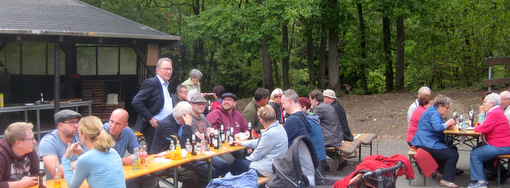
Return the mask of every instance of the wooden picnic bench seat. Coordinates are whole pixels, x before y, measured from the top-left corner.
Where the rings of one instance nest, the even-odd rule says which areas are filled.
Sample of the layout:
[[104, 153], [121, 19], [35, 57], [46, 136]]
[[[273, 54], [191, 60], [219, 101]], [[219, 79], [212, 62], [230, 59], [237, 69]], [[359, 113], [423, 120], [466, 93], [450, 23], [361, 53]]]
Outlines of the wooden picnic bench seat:
[[145, 141], [145, 137], [144, 137], [143, 133], [139, 132], [134, 132], [134, 133], [137, 138], [138, 143], [142, 143], [140, 142]]
[[342, 145], [340, 146], [329, 146], [324, 149], [326, 149], [326, 153], [336, 161], [334, 162], [338, 162], [338, 157], [342, 155], [343, 154], [350, 154], [354, 152], [361, 144], [361, 140], [357, 139], [352, 140], [354, 141], [343, 141]]
[[499, 166], [498, 164], [497, 173], [497, 177], [498, 187], [500, 187], [501, 181], [501, 166], [504, 166], [502, 165], [507, 164], [507, 168], [509, 168], [510, 170], [510, 155], [500, 155], [497, 157], [498, 159], [501, 164]]
[[270, 177], [258, 177], [258, 185], [261, 186], [266, 184], [269, 178]]
[[[371, 156], [373, 151], [372, 147], [372, 144], [373, 140], [377, 138], [377, 135], [372, 133], [361, 133], [359, 134], [354, 134], [354, 139], [356, 139], [360, 140], [362, 145], [371, 147], [370, 148], [370, 154]], [[359, 161], [361, 161], [361, 147], [359, 147]]]

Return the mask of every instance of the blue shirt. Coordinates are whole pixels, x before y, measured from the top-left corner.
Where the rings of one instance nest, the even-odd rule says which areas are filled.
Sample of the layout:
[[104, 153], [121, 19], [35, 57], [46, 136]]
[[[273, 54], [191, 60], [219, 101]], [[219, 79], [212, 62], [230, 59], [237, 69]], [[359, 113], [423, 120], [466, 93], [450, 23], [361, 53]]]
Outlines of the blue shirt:
[[427, 147], [433, 149], [444, 149], [448, 148], [445, 142], [445, 135], [443, 132], [446, 128], [445, 123], [441, 116], [435, 107], [431, 106], [424, 112], [420, 118], [417, 131], [411, 142], [413, 146], [422, 146]]
[[[39, 144], [39, 156], [42, 157], [48, 155], [56, 156], [59, 160], [59, 163], [63, 164], [62, 163], [61, 159], [65, 153], [67, 149], [68, 145], [61, 140], [58, 135], [58, 132], [59, 131], [55, 130], [50, 133], [46, 134], [41, 140]], [[77, 136], [73, 138], [72, 137], [71, 144], [73, 143], [80, 142], [80, 140], [79, 136]], [[47, 175], [46, 177], [48, 180], [53, 179], [49, 172], [45, 169]], [[74, 155], [70, 160], [72, 162], [77, 160], [78, 156]], [[80, 145], [86, 152], [87, 150], [88, 149], [81, 144]]]
[[[116, 139], [115, 139], [112, 134], [112, 137], [115, 141], [116, 142], [114, 147], [113, 148], [117, 151], [121, 158], [125, 156], [126, 149], [130, 154], [134, 154], [134, 148], [136, 147], [141, 148], [134, 133], [131, 128], [127, 127], [126, 128], [122, 130], [118, 138]], [[105, 122], [103, 129], [107, 132], [109, 132], [109, 122]]]
[[90, 187], [121, 188], [125, 188], [125, 178], [121, 159], [115, 149], [111, 148], [107, 153], [102, 152], [98, 150], [93, 149], [81, 155], [78, 159], [75, 168], [75, 173], [71, 168], [71, 164], [70, 159], [66, 157], [62, 157], [62, 163], [64, 171], [64, 177], [69, 188], [79, 187], [83, 182], [86, 179]]

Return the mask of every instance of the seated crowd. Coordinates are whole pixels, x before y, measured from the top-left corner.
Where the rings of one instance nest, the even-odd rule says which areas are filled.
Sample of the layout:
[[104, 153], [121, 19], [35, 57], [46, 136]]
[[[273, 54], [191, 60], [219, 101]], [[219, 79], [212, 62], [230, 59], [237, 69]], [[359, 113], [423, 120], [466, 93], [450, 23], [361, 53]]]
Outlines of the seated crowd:
[[[226, 131], [232, 130], [236, 138], [235, 144], [245, 146], [249, 149], [211, 157], [213, 178], [221, 177], [230, 172], [235, 175], [253, 169], [261, 176], [269, 176], [273, 173], [272, 161], [285, 153], [296, 137], [303, 135], [310, 137], [318, 157], [325, 170], [330, 170], [326, 160], [325, 146], [340, 146], [344, 140], [353, 140], [352, 134], [349, 129], [344, 109], [336, 100], [335, 92], [331, 90], [312, 90], [307, 97], [299, 97], [295, 90], [289, 89], [284, 91], [278, 88], [270, 93], [268, 89], [258, 88], [253, 98], [242, 113], [236, 110], [237, 96], [228, 92], [221, 86], [215, 86], [213, 95], [216, 100], [210, 107], [201, 90], [199, 81], [202, 75], [199, 70], [193, 69], [188, 80], [177, 87], [175, 94], [169, 94], [168, 83], [173, 71], [172, 62], [167, 58], [162, 58], [157, 62], [156, 69], [157, 75], [144, 81], [140, 90], [133, 99], [131, 104], [138, 114], [134, 129], [143, 133], [146, 140], [144, 145], [139, 144], [133, 130], [128, 125], [129, 113], [123, 109], [117, 109], [112, 112], [109, 121], [103, 124], [99, 118], [92, 116], [84, 116], [72, 110], [62, 110], [53, 115], [57, 126], [55, 130], [45, 135], [39, 143], [38, 156], [33, 146], [38, 142], [34, 139], [33, 127], [32, 123], [12, 123], [5, 132], [5, 138], [0, 139], [0, 159], [1, 173], [0, 187], [29, 187], [37, 184], [37, 177], [33, 176], [39, 173], [39, 168], [44, 168], [47, 180], [64, 177], [69, 187], [78, 187], [86, 180], [91, 187], [158, 187], [158, 179], [153, 176], [143, 176], [125, 181], [122, 167], [131, 165], [136, 148], [145, 150], [150, 154], [156, 154], [168, 150], [172, 137], [176, 138], [171, 142], [178, 142], [182, 145], [193, 139], [200, 143], [208, 143], [211, 132], [222, 129]], [[188, 173], [178, 173], [186, 178], [180, 178], [183, 187], [203, 186], [202, 178], [206, 180], [208, 168], [205, 161], [182, 164], [180, 170], [190, 169]], [[154, 173], [160, 175], [172, 175], [173, 171], [165, 170]], [[260, 134], [259, 138], [248, 140], [243, 139], [253, 134]], [[342, 170], [347, 164], [343, 159], [336, 170]]]

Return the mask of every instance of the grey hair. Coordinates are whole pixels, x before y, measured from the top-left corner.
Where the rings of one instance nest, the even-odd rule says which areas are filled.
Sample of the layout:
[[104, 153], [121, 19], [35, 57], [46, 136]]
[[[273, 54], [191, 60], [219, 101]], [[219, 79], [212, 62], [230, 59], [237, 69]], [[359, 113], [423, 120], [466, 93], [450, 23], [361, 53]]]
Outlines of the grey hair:
[[486, 101], [490, 103], [492, 103], [496, 106], [500, 106], [501, 104], [501, 98], [498, 94], [494, 93], [490, 93], [492, 94], [487, 95], [485, 98]]
[[274, 96], [279, 95], [283, 95], [283, 90], [279, 88], [277, 88], [273, 90], [270, 96], [270, 98], [269, 102], [274, 102]]
[[189, 77], [192, 78], [196, 78], [200, 79], [202, 76], [201, 70], [200, 72], [198, 69], [192, 69], [189, 74]]
[[192, 106], [186, 101], [180, 101], [173, 109], [173, 116], [176, 120], [177, 119], [183, 115], [187, 114], [191, 114], [192, 112]]
[[449, 97], [442, 95], [438, 95], [434, 100], [434, 107], [436, 108], [440, 107], [438, 106], [440, 105], [444, 107], [448, 104], [449, 105], [453, 104], [452, 103], [452, 101]]
[[288, 89], [284, 91], [283, 95], [286, 96], [286, 97], [291, 99], [294, 103], [298, 103], [299, 105], [299, 97], [297, 93], [293, 90], [292, 89]]
[[163, 57], [165, 58], [160, 58], [157, 63], [156, 68], [160, 68], [162, 63], [166, 61], [170, 62], [170, 64], [172, 64], [172, 60], [169, 58]]
[[418, 95], [420, 95], [426, 92], [427, 92], [431, 93], [431, 89], [429, 87], [425, 86], [421, 87], [418, 91]]

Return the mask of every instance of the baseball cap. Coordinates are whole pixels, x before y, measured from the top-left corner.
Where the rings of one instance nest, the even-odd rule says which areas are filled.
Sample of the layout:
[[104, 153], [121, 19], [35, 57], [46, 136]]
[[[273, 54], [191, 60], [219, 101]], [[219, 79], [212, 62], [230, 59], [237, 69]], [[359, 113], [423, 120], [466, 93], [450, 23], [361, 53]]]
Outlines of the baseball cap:
[[231, 97], [235, 100], [237, 101], [237, 99], [236, 95], [235, 95], [232, 93], [224, 93], [221, 98], [224, 99], [226, 97]]
[[190, 101], [192, 103], [207, 103], [207, 100], [201, 95], [197, 95], [193, 97], [192, 97]]
[[54, 118], [55, 122], [63, 122], [70, 119], [75, 118], [81, 118], [82, 116], [82, 115], [72, 110], [65, 109], [60, 111], [55, 114], [54, 113]]
[[335, 93], [334, 91], [330, 89], [327, 89], [323, 91], [323, 96], [336, 99], [337, 98]]

